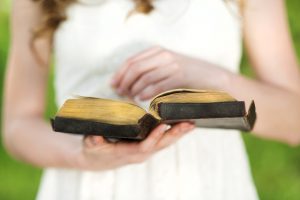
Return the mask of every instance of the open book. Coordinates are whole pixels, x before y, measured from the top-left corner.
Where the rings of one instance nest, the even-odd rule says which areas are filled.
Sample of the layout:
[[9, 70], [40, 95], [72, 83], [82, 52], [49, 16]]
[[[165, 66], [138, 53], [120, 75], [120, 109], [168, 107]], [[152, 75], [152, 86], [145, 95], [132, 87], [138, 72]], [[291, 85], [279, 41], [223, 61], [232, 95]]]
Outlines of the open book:
[[197, 126], [202, 127], [232, 129], [236, 129], [249, 131], [253, 128], [256, 118], [255, 106], [253, 100], [247, 112], [243, 101], [238, 101], [226, 93], [219, 91], [194, 90], [186, 89], [177, 89], [161, 93], [152, 99], [148, 112], [135, 104], [127, 102], [108, 99], [104, 99], [91, 97], [81, 97], [77, 99], [68, 99], [58, 111], [54, 119], [51, 120], [53, 130], [59, 132], [89, 135], [100, 135], [108, 138], [141, 140], [145, 138], [152, 129], [156, 127], [159, 123], [173, 124], [183, 121], [196, 121]]

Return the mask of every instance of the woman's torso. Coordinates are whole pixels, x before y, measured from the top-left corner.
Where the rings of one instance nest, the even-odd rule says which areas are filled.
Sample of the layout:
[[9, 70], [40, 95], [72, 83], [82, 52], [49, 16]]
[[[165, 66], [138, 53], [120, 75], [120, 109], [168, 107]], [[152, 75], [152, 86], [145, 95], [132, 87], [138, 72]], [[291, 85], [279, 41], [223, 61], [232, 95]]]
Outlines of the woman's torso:
[[155, 11], [148, 15], [138, 13], [126, 18], [128, 14], [133, 8], [133, 0], [80, 0], [84, 2], [72, 6], [68, 11], [69, 19], [61, 25], [55, 36], [56, 82], [57, 101], [60, 106], [66, 98], [73, 94], [118, 98], [109, 85], [110, 78], [126, 59], [138, 52], [154, 46], [161, 46], [176, 52], [199, 58], [218, 65], [234, 72], [238, 71], [241, 52], [241, 44], [239, 20], [236, 16], [232, 15], [223, 0], [154, 0]]

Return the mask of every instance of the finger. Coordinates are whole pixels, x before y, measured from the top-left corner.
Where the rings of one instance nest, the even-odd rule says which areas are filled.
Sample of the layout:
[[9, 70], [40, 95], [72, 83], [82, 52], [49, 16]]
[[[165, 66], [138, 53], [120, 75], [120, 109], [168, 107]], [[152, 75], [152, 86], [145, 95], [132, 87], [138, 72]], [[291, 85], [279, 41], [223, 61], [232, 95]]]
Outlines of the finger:
[[140, 100], [146, 100], [150, 99], [155, 96], [162, 92], [163, 92], [171, 88], [176, 88], [176, 82], [174, 82], [173, 78], [166, 78], [168, 79], [164, 79], [154, 84], [148, 86], [139, 93], [138, 98]]
[[156, 54], [158, 55], [153, 55], [152, 57], [148, 57], [145, 59], [138, 61], [134, 63], [129, 67], [127, 69], [120, 81], [120, 85], [118, 87], [119, 92], [124, 95], [128, 93], [129, 93], [130, 89], [131, 88], [133, 83], [137, 81], [140, 77], [152, 70], [159, 68], [164, 68], [168, 66], [169, 64], [171, 67], [172, 60], [166, 59], [162, 59], [160, 54]]
[[151, 60], [145, 60], [147, 61], [143, 61], [136, 63], [133, 64], [129, 67], [128, 67], [126, 71], [120, 79], [119, 84], [116, 88], [117, 88], [117, 91], [120, 95], [124, 95], [128, 93], [132, 84], [141, 76], [145, 73], [154, 69], [158, 67], [159, 63], [154, 63], [157, 61]]
[[160, 150], [167, 147], [176, 142], [183, 136], [190, 131], [195, 128], [195, 125], [191, 123], [187, 122], [183, 122], [176, 125], [166, 132], [162, 138], [160, 139], [156, 145], [157, 150]]
[[154, 47], [149, 49], [147, 49], [133, 56], [126, 60], [126, 61], [113, 77], [111, 83], [111, 85], [114, 87], [118, 87], [120, 84], [121, 79], [124, 75], [127, 70], [127, 69], [129, 66], [131, 64], [140, 60], [146, 59], [147, 57], [151, 57], [156, 54], [160, 52], [163, 49], [160, 47], [156, 47], [158, 46]]
[[164, 124], [161, 124], [152, 131], [151, 132], [145, 140], [139, 143], [138, 147], [139, 153], [144, 153], [151, 152], [154, 148], [157, 143], [163, 136], [165, 132], [168, 128], [168, 126]]
[[131, 62], [127, 60], [127, 61], [123, 63], [121, 67], [115, 74], [112, 78], [111, 80], [111, 84], [114, 88], [118, 88], [120, 84], [121, 79], [124, 75], [127, 70], [127, 69], [130, 65], [133, 62]]
[[113, 144], [114, 146], [114, 151], [117, 156], [121, 159], [124, 158], [126, 159], [134, 155], [140, 155], [142, 151], [143, 152], [150, 150], [152, 144], [153, 145], [154, 144], [160, 139], [167, 128], [167, 125], [162, 124], [157, 127], [152, 131], [151, 132], [145, 140], [141, 142], [137, 142], [127, 143], [121, 142]]
[[88, 135], [84, 137], [83, 142], [85, 147], [90, 148], [96, 148], [101, 146], [106, 143], [104, 138], [102, 136], [98, 136]]
[[130, 91], [130, 96], [134, 97], [135, 96], [136, 96], [145, 88], [149, 85], [151, 85], [163, 80], [164, 79], [168, 78], [167, 77], [172, 75], [174, 71], [173, 71], [171, 67], [167, 66], [163, 66], [165, 67], [156, 68], [143, 74], [137, 81], [132, 84]]
[[148, 57], [152, 57], [152, 56], [157, 54], [162, 51], [163, 51], [163, 48], [159, 46], [156, 46], [152, 47], [140, 52], [133, 56], [128, 59], [128, 61], [132, 61], [132, 62], [136, 61], [135, 62], [139, 60], [142, 60]]

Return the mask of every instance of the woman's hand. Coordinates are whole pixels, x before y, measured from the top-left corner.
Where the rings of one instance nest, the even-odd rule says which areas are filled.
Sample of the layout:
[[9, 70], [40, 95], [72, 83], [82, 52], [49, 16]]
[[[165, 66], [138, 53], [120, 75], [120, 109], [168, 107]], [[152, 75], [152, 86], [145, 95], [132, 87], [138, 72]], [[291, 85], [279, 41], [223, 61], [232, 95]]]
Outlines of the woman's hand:
[[117, 168], [126, 165], [136, 163], [141, 163], [147, 159], [156, 152], [171, 145], [188, 132], [194, 128], [194, 125], [188, 122], [183, 122], [173, 126], [167, 130], [168, 126], [164, 124], [160, 125], [154, 129], [144, 141], [132, 143], [122, 143], [124, 142], [111, 143], [107, 142], [102, 136], [89, 136], [85, 138], [80, 152], [76, 154], [76, 162], [75, 167], [84, 170], [105, 170]]
[[153, 47], [138, 54], [128, 59], [125, 63], [115, 75], [112, 81], [112, 86], [116, 88], [117, 92], [121, 95], [125, 95], [132, 98], [137, 97], [141, 100], [146, 100], [166, 90], [177, 88], [189, 88], [212, 89], [220, 89], [227, 79], [227, 71], [204, 61], [176, 53], [160, 47]]

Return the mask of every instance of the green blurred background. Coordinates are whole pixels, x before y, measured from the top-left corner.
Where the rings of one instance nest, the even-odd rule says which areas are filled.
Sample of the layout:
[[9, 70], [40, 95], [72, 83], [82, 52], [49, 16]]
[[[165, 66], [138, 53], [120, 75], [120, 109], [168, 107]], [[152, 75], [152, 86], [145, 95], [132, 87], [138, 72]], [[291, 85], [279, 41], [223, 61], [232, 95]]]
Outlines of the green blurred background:
[[[250, 135], [245, 135], [244, 138], [248, 152], [254, 178], [260, 198], [267, 200], [296, 200], [300, 199], [300, 148], [291, 148], [286, 145], [275, 142], [267, 141], [255, 138]], [[17, 199], [27, 200], [34, 199], [37, 191], [41, 174], [41, 170], [19, 162], [14, 160], [8, 156], [0, 143], [0, 200], [19, 200]], [[9, 0], [0, 0], [0, 89], [0, 102], [2, 106], [2, 96], [3, 82], [9, 43], [9, 17], [10, 9]], [[294, 43], [297, 51], [298, 58], [300, 58], [300, 0], [287, 0], [288, 16]], [[52, 116], [56, 108], [53, 101], [54, 97], [52, 82], [52, 77], [50, 77], [49, 86], [47, 111], [45, 115], [47, 117]], [[243, 57], [241, 72], [251, 77], [252, 72], [249, 67], [246, 56]], [[1, 105], [0, 108], [1, 113]]]

